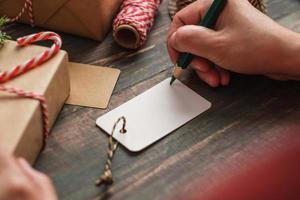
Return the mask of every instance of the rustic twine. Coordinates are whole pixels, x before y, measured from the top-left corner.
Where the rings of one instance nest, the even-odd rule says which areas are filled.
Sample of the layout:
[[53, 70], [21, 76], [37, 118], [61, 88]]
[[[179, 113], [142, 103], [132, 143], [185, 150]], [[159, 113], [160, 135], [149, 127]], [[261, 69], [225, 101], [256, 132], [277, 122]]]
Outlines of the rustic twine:
[[[29, 45], [38, 41], [49, 40], [53, 40], [53, 45], [40, 54], [30, 59], [23, 63], [18, 65], [11, 69], [1, 72], [0, 70], [0, 91], [6, 92], [12, 94], [18, 95], [20, 97], [27, 98], [39, 101], [41, 106], [43, 126], [43, 144], [42, 149], [44, 149], [46, 145], [50, 130], [49, 112], [48, 107], [46, 100], [44, 96], [31, 91], [27, 91], [14, 87], [8, 87], [3, 84], [35, 68], [40, 66], [56, 55], [59, 51], [62, 45], [62, 41], [60, 36], [53, 32], [45, 32], [47, 31], [33, 34], [19, 38], [17, 40], [18, 45], [22, 47]], [[9, 22], [15, 22], [19, 20], [24, 14], [26, 10], [29, 17], [30, 26], [34, 26], [33, 4], [33, 0], [25, 0], [23, 6], [18, 14], [13, 18], [9, 19]]]
[[[179, 11], [188, 5], [196, 1], [197, 0], [169, 0], [169, 3], [168, 8], [170, 17], [173, 18], [178, 11]], [[248, 0], [252, 5], [262, 12], [265, 13], [267, 12], [266, 5], [266, 0]]]
[[120, 45], [126, 48], [135, 49], [141, 47], [146, 41], [148, 37], [148, 34], [153, 25], [155, 17], [159, 6], [162, 0], [124, 0], [121, 7], [120, 11], [116, 17], [113, 24], [113, 36], [116, 42]]
[[248, 0], [252, 5], [262, 12], [265, 13], [267, 12], [266, 5], [266, 0]]
[[61, 47], [62, 43], [60, 36], [53, 32], [42, 32], [30, 35], [19, 38], [17, 40], [18, 45], [22, 47], [29, 45], [38, 41], [48, 40], [52, 40], [54, 44], [48, 49], [33, 58], [30, 59], [25, 62], [3, 72], [0, 71], [0, 91], [18, 95], [20, 97], [32, 99], [37, 100], [40, 102], [42, 112], [43, 128], [43, 134], [44, 132], [43, 141], [43, 148], [45, 147], [49, 134], [50, 130], [49, 125], [49, 112], [45, 97], [42, 95], [29, 91], [25, 91], [21, 89], [14, 87], [8, 87], [3, 84], [19, 76], [24, 74], [29, 71], [40, 66], [56, 55], [59, 51]]
[[100, 186], [103, 184], [107, 185], [111, 185], [113, 183], [112, 166], [112, 160], [115, 152], [118, 146], [118, 142], [113, 140], [113, 135], [117, 126], [120, 121], [123, 121], [122, 127], [120, 131], [120, 133], [125, 134], [126, 132], [126, 118], [124, 117], [120, 117], [115, 123], [112, 129], [112, 130], [111, 134], [108, 139], [107, 158], [105, 166], [103, 173], [98, 179], [95, 183], [97, 185], [95, 186]]
[[25, 0], [24, 4], [22, 8], [18, 14], [13, 18], [9, 20], [12, 22], [18, 21], [21, 18], [27, 9], [28, 12], [29, 20], [31, 26], [34, 26], [34, 21], [33, 8], [33, 4], [32, 0]]

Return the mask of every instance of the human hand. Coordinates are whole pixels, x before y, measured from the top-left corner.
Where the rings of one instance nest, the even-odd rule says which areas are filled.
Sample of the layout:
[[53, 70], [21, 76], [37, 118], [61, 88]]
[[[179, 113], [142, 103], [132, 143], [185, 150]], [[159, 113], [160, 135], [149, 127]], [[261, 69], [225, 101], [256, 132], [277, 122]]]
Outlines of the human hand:
[[15, 158], [4, 153], [0, 149], [0, 200], [57, 200], [54, 189], [50, 180], [47, 176], [31, 168], [31, 166], [22, 158]]
[[[176, 14], [169, 30], [167, 42], [170, 58], [174, 64], [178, 57], [180, 52], [188, 52], [193, 54], [197, 57], [192, 61], [191, 66], [195, 70], [199, 77], [211, 86], [228, 85], [230, 80], [230, 76], [229, 71], [245, 74], [260, 74], [268, 76], [275, 79], [289, 79], [300, 80], [300, 35], [281, 26], [255, 8], [246, 0], [228, 0], [224, 10], [218, 20], [215, 29], [217, 30], [212, 30], [194, 25], [199, 22], [212, 3], [212, 0], [198, 0], [185, 8]], [[211, 66], [213, 62], [216, 66]]]

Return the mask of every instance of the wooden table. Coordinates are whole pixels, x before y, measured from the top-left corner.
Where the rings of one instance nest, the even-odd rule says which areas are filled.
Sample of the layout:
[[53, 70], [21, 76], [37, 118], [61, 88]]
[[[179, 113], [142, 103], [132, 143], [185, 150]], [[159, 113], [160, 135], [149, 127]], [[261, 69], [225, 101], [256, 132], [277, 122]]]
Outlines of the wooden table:
[[[208, 111], [177, 130], [170, 135], [140, 153], [131, 153], [122, 147], [117, 152], [113, 162], [113, 170], [115, 183], [109, 188], [102, 187], [98, 188], [94, 186], [95, 179], [101, 174], [106, 158], [107, 136], [98, 129], [95, 124], [96, 118], [130, 99], [170, 76], [170, 63], [165, 44], [166, 35], [170, 22], [167, 11], [167, 0], [160, 7], [159, 15], [149, 40], [143, 48], [137, 51], [126, 50], [116, 46], [110, 34], [104, 42], [100, 44], [94, 41], [63, 34], [63, 48], [69, 52], [71, 61], [103, 66], [112, 66], [123, 71], [115, 89], [107, 110], [92, 109], [75, 106], [64, 106], [50, 137], [48, 145], [44, 152], [39, 156], [35, 167], [51, 176], [60, 199], [173, 199], [178, 193], [182, 194], [192, 191], [196, 182], [204, 178], [208, 170], [218, 172], [220, 166], [227, 165], [234, 169], [243, 166], [249, 158], [259, 155], [258, 146], [268, 149], [276, 148], [281, 145], [280, 141], [285, 137], [288, 132], [300, 133], [300, 84], [296, 82], [277, 82], [258, 76], [246, 76], [234, 75], [230, 86], [213, 89], [198, 80], [194, 73], [182, 79], [187, 85], [212, 102], [213, 107]], [[276, 20], [300, 32], [300, 0], [269, 0], [268, 13]], [[15, 38], [19, 36], [38, 31], [39, 29], [23, 25], [10, 25], [7, 32]], [[238, 159], [242, 153], [244, 159]]]

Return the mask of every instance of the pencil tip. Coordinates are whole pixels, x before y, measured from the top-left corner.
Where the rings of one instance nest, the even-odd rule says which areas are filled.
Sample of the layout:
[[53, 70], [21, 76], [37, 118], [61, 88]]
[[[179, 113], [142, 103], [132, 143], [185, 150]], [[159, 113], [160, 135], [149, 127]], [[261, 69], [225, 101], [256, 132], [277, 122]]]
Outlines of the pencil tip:
[[170, 85], [172, 85], [176, 79], [173, 75], [172, 78], [170, 82]]

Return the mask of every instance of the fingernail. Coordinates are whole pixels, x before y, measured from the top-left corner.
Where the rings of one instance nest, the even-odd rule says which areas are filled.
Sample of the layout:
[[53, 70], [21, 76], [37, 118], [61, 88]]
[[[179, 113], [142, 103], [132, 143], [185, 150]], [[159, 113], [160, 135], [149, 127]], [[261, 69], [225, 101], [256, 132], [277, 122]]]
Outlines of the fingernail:
[[199, 71], [204, 72], [204, 73], [209, 71], [209, 68], [205, 68], [204, 66], [200, 65], [191, 65], [191, 67], [195, 70]]
[[170, 40], [170, 44], [172, 45], [173, 49], [174, 47], [176, 44], [175, 45], [176, 35], [176, 31], [171, 35]]

